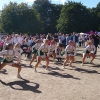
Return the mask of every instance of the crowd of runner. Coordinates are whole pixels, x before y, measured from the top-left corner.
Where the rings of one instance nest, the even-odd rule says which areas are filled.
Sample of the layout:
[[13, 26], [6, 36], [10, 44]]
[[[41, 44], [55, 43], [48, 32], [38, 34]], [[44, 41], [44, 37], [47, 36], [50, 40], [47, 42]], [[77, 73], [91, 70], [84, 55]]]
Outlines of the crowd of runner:
[[[40, 63], [41, 65], [41, 61], [44, 60], [46, 61], [46, 70], [48, 70], [49, 60], [51, 56], [54, 62], [56, 61], [54, 60], [60, 61], [58, 62], [62, 61], [62, 57], [64, 57], [64, 61], [62, 62], [63, 64], [62, 68], [65, 68], [66, 65], [69, 61], [69, 66], [71, 67], [73, 62], [75, 61], [75, 57], [77, 54], [77, 47], [80, 48], [80, 47], [83, 48], [82, 55], [83, 53], [82, 64], [81, 64], [83, 67], [85, 60], [86, 56], [87, 57], [92, 60], [89, 62], [92, 63], [95, 58], [97, 53], [97, 48], [99, 48], [100, 38], [100, 36], [95, 32], [91, 34], [79, 34], [75, 32], [71, 33], [73, 34], [64, 34], [58, 33], [52, 34], [48, 33], [47, 35], [43, 34], [36, 34], [36, 36], [29, 36], [26, 34], [21, 34], [23, 33], [17, 34], [12, 33], [11, 35], [4, 35], [6, 36], [1, 35], [0, 38], [0, 56], [4, 57], [0, 64], [0, 70], [7, 65], [18, 68], [18, 72], [17, 77], [20, 78], [21, 78], [20, 74], [21, 70], [21, 60], [23, 53], [25, 56], [30, 61], [30, 65], [28, 66], [32, 66], [32, 62], [33, 62], [35, 58], [37, 60], [36, 64], [34, 66], [34, 71], [37, 72], [37, 68]], [[14, 58], [15, 57], [17, 57], [17, 63], [15, 63]]]

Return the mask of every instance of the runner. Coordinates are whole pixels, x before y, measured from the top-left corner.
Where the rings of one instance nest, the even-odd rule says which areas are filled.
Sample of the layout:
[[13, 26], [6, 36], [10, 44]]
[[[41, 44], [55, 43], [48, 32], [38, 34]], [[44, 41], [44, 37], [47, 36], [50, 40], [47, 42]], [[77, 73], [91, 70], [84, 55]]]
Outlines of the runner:
[[89, 39], [88, 44], [83, 52], [82, 65], [83, 65], [86, 57], [92, 57], [92, 61], [91, 59], [90, 63], [93, 63], [93, 61], [95, 58], [95, 53], [96, 49], [94, 45], [93, 46], [93, 42], [94, 41], [90, 40]]
[[53, 61], [55, 61], [56, 55], [55, 51], [57, 43], [53, 40], [52, 39], [50, 46], [50, 55], [48, 56], [53, 56]]
[[35, 66], [35, 72], [37, 72], [36, 68], [37, 68], [41, 61], [41, 60], [45, 60], [46, 62], [46, 70], [48, 70], [49, 60], [50, 48], [48, 44], [48, 39], [44, 39], [44, 41], [42, 42], [44, 42], [38, 50], [37, 58], [37, 62]]
[[62, 67], [65, 68], [66, 63], [69, 61], [70, 61], [69, 65], [71, 68], [73, 61], [74, 63], [75, 58], [74, 57], [76, 54], [76, 49], [74, 45], [73, 46], [74, 42], [71, 40], [70, 39], [69, 44], [67, 47], [66, 45], [65, 54], [66, 57], [64, 63]]
[[[20, 78], [21, 78], [20, 74], [21, 70], [21, 66], [19, 65], [21, 60], [21, 56], [18, 52], [13, 49], [13, 44], [9, 44], [8, 46], [8, 50], [3, 50], [5, 51], [0, 52], [0, 56], [4, 56], [3, 55], [5, 56], [2, 62], [2, 65], [0, 62], [0, 70], [6, 66], [6, 65], [10, 65], [10, 66], [18, 68], [18, 72], [17, 77]], [[13, 62], [14, 55], [15, 56], [19, 57], [18, 58], [18, 62], [16, 63]]]
[[38, 50], [40, 47], [42, 42], [39, 38], [36, 42], [36, 43], [33, 47], [32, 45], [32, 50], [33, 56], [31, 60], [30, 65], [30, 67], [32, 63], [38, 54]]

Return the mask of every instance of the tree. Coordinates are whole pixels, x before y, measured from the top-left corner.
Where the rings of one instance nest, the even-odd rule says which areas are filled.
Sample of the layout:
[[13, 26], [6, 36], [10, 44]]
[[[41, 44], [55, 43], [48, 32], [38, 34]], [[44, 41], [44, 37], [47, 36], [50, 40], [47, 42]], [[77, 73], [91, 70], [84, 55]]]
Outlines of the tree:
[[57, 25], [57, 21], [59, 18], [60, 13], [63, 5], [60, 5], [52, 4], [52, 8], [51, 6], [52, 11], [50, 17], [50, 22], [51, 28], [48, 30], [51, 30], [51, 33], [53, 33], [57, 32], [56, 25]]
[[56, 27], [57, 27], [57, 31], [58, 30], [61, 32], [66, 33], [70, 33], [74, 31], [81, 32], [86, 32], [88, 30], [89, 26], [88, 20], [89, 16], [89, 14], [90, 14], [88, 9], [80, 3], [74, 2], [71, 1], [70, 3], [70, 1], [64, 5], [61, 11], [60, 17], [58, 21], [58, 23]]
[[40, 13], [42, 23], [43, 21], [44, 33], [52, 32], [51, 33], [57, 32], [56, 27], [57, 21], [59, 17], [61, 8], [62, 8], [62, 5], [60, 5], [50, 4], [52, 3], [48, 0], [36, 0], [33, 5], [33, 9], [34, 7], [36, 9], [38, 13]]
[[97, 19], [98, 23], [97, 22], [98, 27], [98, 31], [100, 31], [100, 1], [97, 5], [96, 10], [97, 15]]
[[48, 28], [50, 25], [50, 18], [51, 8], [51, 4], [49, 0], [36, 0], [35, 2], [34, 0], [33, 9], [34, 7], [39, 14], [40, 12], [41, 19], [43, 23], [44, 33], [47, 33]]
[[0, 32], [3, 32], [3, 29], [1, 27], [1, 15], [0, 17]]
[[0, 9], [0, 32], [3, 32], [3, 29], [1, 27], [1, 15], [2, 11]]
[[36, 13], [35, 9], [32, 8], [25, 3], [22, 3], [18, 5], [16, 2], [12, 3], [14, 2], [10, 2], [7, 6], [6, 4], [3, 10], [2, 9], [1, 20], [1, 25], [4, 31], [8, 33], [15, 32], [20, 32], [34, 34], [37, 32], [40, 32], [41, 30], [41, 26], [40, 15], [37, 13]]
[[91, 8], [89, 9], [90, 13], [89, 16], [90, 14], [89, 20], [88, 18], [89, 22], [90, 30], [96, 31], [97, 29], [98, 31], [98, 22], [97, 17], [96, 8]]

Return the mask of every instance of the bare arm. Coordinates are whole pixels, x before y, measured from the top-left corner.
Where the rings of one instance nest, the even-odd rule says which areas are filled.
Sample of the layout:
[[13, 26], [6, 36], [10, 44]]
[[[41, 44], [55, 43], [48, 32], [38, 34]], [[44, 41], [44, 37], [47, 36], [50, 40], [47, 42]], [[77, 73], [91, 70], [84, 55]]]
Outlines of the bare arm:
[[38, 50], [38, 56], [40, 56], [40, 51], [43, 49], [44, 45], [43, 43]]
[[21, 62], [21, 54], [19, 52], [15, 51], [15, 56], [19, 57], [18, 58], [18, 63]]

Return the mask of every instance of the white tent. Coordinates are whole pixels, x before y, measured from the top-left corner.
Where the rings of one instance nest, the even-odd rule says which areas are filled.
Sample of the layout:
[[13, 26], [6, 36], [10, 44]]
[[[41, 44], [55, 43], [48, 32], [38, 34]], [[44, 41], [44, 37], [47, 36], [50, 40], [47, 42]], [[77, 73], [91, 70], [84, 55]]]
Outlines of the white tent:
[[87, 33], [82, 33], [81, 31], [80, 35], [85, 35]]

